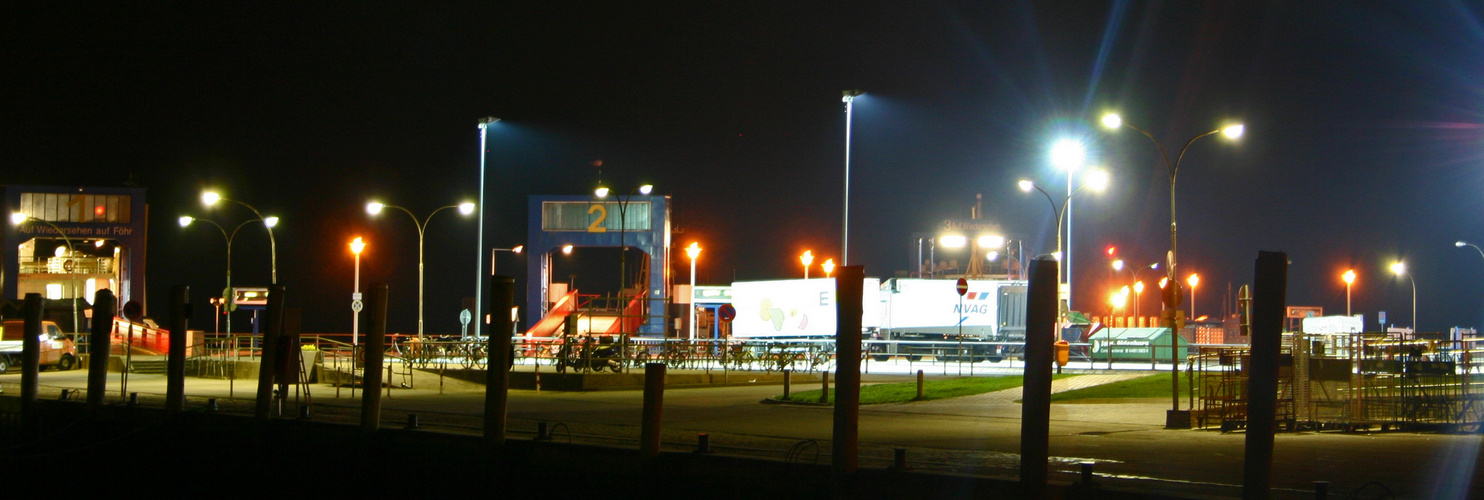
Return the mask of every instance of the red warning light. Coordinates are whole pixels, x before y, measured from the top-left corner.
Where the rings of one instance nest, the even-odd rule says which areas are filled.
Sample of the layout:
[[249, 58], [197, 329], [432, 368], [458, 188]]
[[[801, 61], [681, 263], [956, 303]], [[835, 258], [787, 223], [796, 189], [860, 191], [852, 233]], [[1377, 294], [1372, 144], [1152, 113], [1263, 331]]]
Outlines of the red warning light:
[[1107, 247], [1106, 252], [1108, 256], [1112, 256], [1116, 254], [1116, 246], [1111, 246]]
[[104, 216], [106, 212], [106, 207], [102, 206], [95, 206], [94, 211], [95, 216], [100, 217]]

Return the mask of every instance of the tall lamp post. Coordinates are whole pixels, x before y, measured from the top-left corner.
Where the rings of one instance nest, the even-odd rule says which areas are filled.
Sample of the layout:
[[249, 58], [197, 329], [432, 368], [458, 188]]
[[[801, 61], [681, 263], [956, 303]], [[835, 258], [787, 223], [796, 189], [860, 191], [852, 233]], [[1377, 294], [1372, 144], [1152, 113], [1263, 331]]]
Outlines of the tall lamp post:
[[[227, 332], [231, 334], [231, 318], [230, 314], [234, 308], [232, 303], [231, 282], [231, 252], [232, 244], [238, 231], [243, 227], [251, 223], [258, 222], [269, 224], [269, 220], [257, 219], [245, 221], [237, 225], [230, 234], [219, 223], [206, 219], [199, 219], [189, 216], [182, 216], [177, 220], [181, 227], [185, 228], [198, 221], [207, 223], [219, 229], [226, 243], [226, 282], [221, 299], [223, 307], [227, 308], [226, 322]], [[271, 218], [274, 225], [278, 218]]]
[[[49, 226], [62, 237], [66, 246], [69, 259], [76, 258], [76, 254], [72, 242], [65, 232], [60, 228], [50, 221], [33, 217], [21, 212], [15, 212], [11, 217], [13, 223], [18, 226], [27, 222], [40, 222]], [[63, 269], [68, 272], [71, 290], [69, 294], [73, 312], [73, 328], [74, 332], [80, 331], [80, 318], [77, 301], [79, 295], [75, 271], [80, 270], [75, 267], [71, 269]]]
[[511, 248], [491, 248], [491, 275], [495, 275], [497, 261], [496, 256], [498, 252], [506, 252], [518, 255], [522, 253], [524, 248], [522, 244]]
[[846, 123], [845, 146], [844, 204], [843, 216], [842, 253], [842, 262], [848, 263], [848, 241], [850, 186], [850, 155], [853, 100], [865, 93], [860, 90], [844, 90], [842, 100], [845, 104]]
[[1347, 316], [1351, 316], [1351, 287], [1356, 278], [1356, 273], [1352, 270], [1348, 270], [1342, 274], [1342, 279], [1346, 285], [1346, 292]]
[[463, 215], [468, 215], [473, 213], [475, 209], [475, 203], [464, 203], [457, 205], [444, 206], [434, 210], [425, 218], [420, 220], [409, 210], [403, 207], [375, 202], [370, 202], [365, 206], [369, 215], [377, 215], [386, 208], [392, 208], [400, 210], [408, 215], [413, 221], [418, 231], [418, 327], [419, 338], [423, 337], [424, 333], [424, 250], [425, 228], [433, 216], [446, 209], [455, 208]]
[[351, 242], [349, 246], [354, 256], [354, 285], [352, 297], [352, 308], [353, 312], [352, 343], [353, 347], [358, 345], [358, 336], [359, 314], [363, 308], [362, 297], [359, 286], [359, 258], [366, 245], [365, 244], [362, 237], [356, 237]]
[[[1167, 257], [1167, 277], [1171, 286], [1176, 288], [1165, 295], [1174, 299], [1167, 305], [1165, 323], [1171, 329], [1172, 397], [1172, 408], [1168, 416], [1173, 417], [1179, 414], [1179, 368], [1178, 333], [1180, 325], [1176, 317], [1180, 295], [1178, 287], [1176, 252], [1177, 248], [1176, 205], [1176, 183], [1179, 166], [1190, 146], [1199, 139], [1220, 133], [1231, 139], [1241, 138], [1245, 130], [1243, 125], [1237, 124], [1199, 134], [1188, 140], [1172, 163], [1164, 147], [1151, 133], [1146, 130], [1124, 122], [1118, 114], [1107, 114], [1101, 120], [1106, 127], [1115, 130], [1126, 127], [1139, 132], [1151, 140], [1160, 152], [1160, 158], [1167, 169], [1170, 182], [1170, 211], [1171, 219], [1170, 230], [1171, 242]], [[1188, 427], [1188, 414], [1183, 414], [1184, 422], [1178, 422], [1167, 417], [1167, 427]]]
[[[1072, 259], [1073, 209], [1072, 196], [1075, 191], [1073, 181], [1076, 170], [1082, 166], [1086, 159], [1085, 147], [1079, 142], [1071, 140], [1061, 140], [1054, 144], [1051, 151], [1051, 161], [1053, 165], [1066, 171], [1067, 175], [1067, 195], [1064, 205], [1063, 212], [1066, 218], [1066, 245], [1064, 249], [1059, 245], [1059, 259], [1065, 263], [1061, 268], [1064, 278], [1062, 282], [1067, 289], [1066, 304], [1068, 312], [1072, 306]], [[1058, 239], [1062, 238], [1059, 219], [1058, 232]]]
[[1455, 244], [1456, 247], [1461, 247], [1468, 246], [1472, 247], [1479, 252], [1482, 258], [1484, 258], [1484, 249], [1482, 249], [1478, 246], [1468, 242], [1464, 241], [1457, 241]]
[[689, 334], [688, 338], [693, 341], [696, 337], [696, 308], [693, 299], [695, 295], [696, 271], [696, 261], [701, 251], [701, 249], [696, 242], [692, 242], [686, 249], [686, 253], [690, 260], [690, 287], [692, 300], [688, 301], [688, 306], [690, 310], [689, 317]]
[[208, 191], [202, 194], [202, 202], [209, 207], [214, 205], [220, 201], [226, 201], [238, 204], [250, 210], [256, 215], [258, 219], [264, 221], [270, 241], [270, 261], [271, 267], [270, 284], [277, 285], [276, 274], [276, 243], [273, 232], [273, 228], [278, 222], [278, 217], [264, 217], [256, 208], [243, 202], [223, 197], [218, 193], [212, 191]]
[[[477, 326], [484, 321], [481, 313], [482, 301], [482, 288], [484, 281], [483, 266], [483, 236], [485, 225], [484, 221], [486, 176], [486, 162], [487, 152], [486, 145], [488, 129], [501, 119], [492, 116], [478, 119], [478, 126], [480, 133], [479, 172], [478, 223], [476, 242], [476, 263], [474, 305], [473, 318]], [[480, 327], [476, 326], [474, 330], [477, 338]]]
[[1157, 269], [1159, 263], [1155, 262], [1146, 266], [1132, 267], [1128, 267], [1123, 259], [1113, 261], [1112, 266], [1115, 271], [1127, 270], [1134, 281], [1134, 287], [1135, 297], [1134, 306], [1135, 318], [1140, 316], [1139, 309], [1141, 294], [1144, 288], [1143, 282], [1139, 280], [1139, 272], [1146, 269]]
[[1194, 273], [1188, 276], [1187, 282], [1190, 288], [1191, 301], [1190, 308], [1190, 319], [1194, 320], [1196, 317], [1195, 301], [1196, 295], [1196, 289], [1200, 280], [1198, 274]]
[[[1029, 192], [1034, 189], [1045, 196], [1052, 209], [1057, 225], [1057, 250], [1056, 255], [1059, 260], [1067, 256], [1063, 251], [1062, 234], [1062, 225], [1063, 215], [1066, 214], [1073, 196], [1082, 189], [1089, 186], [1098, 191], [1104, 190], [1109, 182], [1109, 177], [1106, 171], [1098, 169], [1090, 172], [1085, 176], [1083, 183], [1070, 190], [1059, 207], [1049, 194], [1031, 181], [1026, 179], [1019, 180], [1018, 187], [1024, 192]], [[1062, 303], [1061, 309], [1063, 314], [1067, 313], [1071, 310], [1070, 289], [1070, 262], [1067, 262], [1066, 284], [1067, 295], [1061, 299]]]
[[1394, 263], [1390, 266], [1390, 270], [1397, 275], [1406, 275], [1411, 283], [1412, 287], [1412, 330], [1414, 334], [1418, 331], [1416, 291], [1416, 283], [1411, 273], [1407, 272], [1406, 266], [1404, 262], [1399, 261]]
[[803, 254], [800, 255], [800, 260], [803, 266], [804, 272], [804, 279], [808, 279], [809, 273], [809, 269], [814, 259], [811, 251], [806, 250]]
[[[636, 194], [649, 195], [652, 191], [654, 185], [644, 184], [633, 189], [619, 200], [620, 216], [620, 234], [621, 264], [619, 297], [622, 298], [622, 292], [627, 289], [626, 263], [627, 259], [626, 234], [626, 209], [632, 196]], [[605, 187], [600, 187], [595, 190], [595, 196], [600, 199], [606, 198], [611, 191]]]

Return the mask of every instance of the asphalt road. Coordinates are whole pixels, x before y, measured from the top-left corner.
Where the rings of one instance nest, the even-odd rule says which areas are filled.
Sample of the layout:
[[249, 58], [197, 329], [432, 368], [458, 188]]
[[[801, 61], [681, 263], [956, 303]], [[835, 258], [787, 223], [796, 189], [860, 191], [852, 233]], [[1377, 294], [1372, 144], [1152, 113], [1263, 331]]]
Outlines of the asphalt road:
[[[1055, 481], [1074, 482], [1078, 461], [1094, 461], [1099, 482], [1109, 487], [1209, 498], [1239, 497], [1245, 435], [1207, 430], [1166, 430], [1161, 427], [1169, 401], [1123, 400], [1115, 402], [1052, 405], [1050, 445]], [[1313, 498], [1313, 481], [1329, 481], [1333, 498], [1381, 498], [1386, 491], [1398, 498], [1484, 498], [1484, 469], [1479, 461], [1484, 437], [1478, 434], [1300, 432], [1278, 434], [1273, 467], [1274, 498]], [[912, 468], [1015, 478], [1018, 464], [1020, 405], [1002, 398], [969, 397], [950, 400], [862, 407], [860, 415], [861, 466], [884, 467], [891, 463], [893, 448], [905, 448]], [[667, 390], [664, 396], [663, 437], [667, 450], [693, 449], [699, 432], [709, 434], [711, 446], [721, 453], [782, 459], [793, 449], [799, 460], [829, 462], [832, 408], [817, 406], [762, 404], [763, 399], [782, 393], [780, 385], [751, 385]], [[552, 427], [553, 439], [637, 447], [642, 401], [642, 391], [627, 390], [578, 393], [516, 390], [510, 392], [509, 417], [512, 440], [533, 437], [539, 421]], [[484, 399], [483, 386], [445, 378], [440, 390], [436, 374], [418, 373], [416, 389], [395, 389], [383, 401], [382, 426], [402, 426], [412, 412], [429, 432], [479, 433]], [[191, 378], [186, 384], [191, 408], [204, 408], [204, 398], [217, 398], [224, 411], [250, 413], [252, 381], [236, 381], [234, 399], [229, 399], [228, 381]], [[350, 398], [350, 389], [314, 385], [312, 419], [359, 422], [359, 400]], [[42, 398], [55, 398], [62, 388], [85, 388], [86, 371], [42, 373]], [[164, 376], [131, 374], [130, 392], [140, 392], [142, 405], [163, 404]], [[0, 375], [0, 385], [8, 396], [18, 393], [19, 374]], [[122, 405], [118, 374], [109, 374], [109, 400]], [[867, 381], [901, 378], [889, 375], [867, 377]]]

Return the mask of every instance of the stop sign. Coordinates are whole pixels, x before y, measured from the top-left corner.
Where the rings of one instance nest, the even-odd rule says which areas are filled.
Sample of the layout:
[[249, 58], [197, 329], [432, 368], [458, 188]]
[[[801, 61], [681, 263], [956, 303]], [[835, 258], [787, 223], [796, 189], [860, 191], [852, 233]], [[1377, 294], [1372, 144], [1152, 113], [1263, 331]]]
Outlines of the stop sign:
[[963, 278], [958, 278], [956, 286], [957, 292], [961, 297], [967, 294], [968, 288], [968, 284], [967, 280]]

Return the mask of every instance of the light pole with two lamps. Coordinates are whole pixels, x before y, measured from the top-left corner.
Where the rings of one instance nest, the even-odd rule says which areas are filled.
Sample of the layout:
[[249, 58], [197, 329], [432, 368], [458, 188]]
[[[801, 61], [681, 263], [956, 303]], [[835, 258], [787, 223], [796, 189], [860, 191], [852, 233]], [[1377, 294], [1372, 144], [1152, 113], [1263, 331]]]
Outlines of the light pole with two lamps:
[[473, 214], [476, 205], [468, 202], [456, 205], [444, 206], [434, 210], [425, 218], [420, 220], [409, 210], [401, 206], [389, 205], [378, 202], [371, 202], [366, 205], [366, 211], [371, 215], [377, 215], [387, 208], [392, 208], [400, 210], [408, 215], [414, 223], [418, 231], [418, 327], [419, 338], [423, 338], [424, 332], [424, 250], [425, 228], [433, 216], [446, 209], [455, 208], [463, 215]]
[[245, 221], [237, 225], [229, 234], [220, 224], [208, 219], [198, 219], [191, 216], [183, 216], [178, 219], [179, 226], [185, 228], [196, 222], [204, 222], [216, 227], [221, 232], [226, 244], [226, 281], [221, 300], [221, 306], [227, 309], [226, 321], [227, 333], [231, 333], [231, 318], [230, 314], [235, 308], [232, 295], [231, 276], [231, 248], [236, 235], [242, 227], [255, 222], [262, 222], [270, 228], [277, 223], [278, 219], [274, 216], [267, 219], [256, 219]]
[[[1062, 232], [1062, 217], [1067, 214], [1073, 195], [1085, 187], [1091, 187], [1097, 191], [1101, 191], [1108, 185], [1109, 177], [1106, 171], [1098, 169], [1090, 172], [1084, 177], [1083, 183], [1070, 190], [1059, 207], [1048, 193], [1028, 179], [1019, 180], [1018, 187], [1024, 192], [1028, 192], [1034, 189], [1045, 196], [1052, 209], [1057, 225], [1057, 251], [1055, 255], [1060, 261], [1068, 255], [1063, 253]], [[1061, 298], [1062, 305], [1061, 310], [1063, 315], [1071, 310], [1070, 283], [1071, 285], [1070, 260], [1065, 264], [1066, 282], [1058, 288], [1065, 288], [1066, 296]], [[1070, 236], [1067, 242], [1070, 246]]]
[[1134, 307], [1135, 317], [1139, 317], [1140, 302], [1141, 294], [1144, 288], [1143, 282], [1139, 278], [1139, 272], [1146, 269], [1157, 269], [1159, 264], [1157, 261], [1146, 266], [1132, 267], [1126, 266], [1125, 260], [1119, 259], [1112, 262], [1112, 268], [1116, 271], [1127, 270], [1130, 274], [1134, 281], [1133, 288], [1135, 295]]
[[246, 203], [237, 200], [225, 198], [218, 193], [213, 191], [208, 191], [203, 193], [202, 198], [203, 203], [209, 207], [214, 206], [220, 201], [226, 201], [238, 204], [250, 210], [257, 216], [258, 220], [264, 221], [270, 241], [270, 284], [277, 285], [276, 274], [276, 243], [273, 232], [273, 228], [280, 219], [277, 217], [265, 217], [254, 207]]
[[1146, 130], [1124, 122], [1120, 115], [1109, 113], [1102, 118], [1102, 124], [1111, 129], [1129, 128], [1139, 132], [1151, 140], [1160, 152], [1160, 158], [1167, 168], [1170, 185], [1170, 248], [1167, 255], [1167, 276], [1169, 285], [1176, 288], [1166, 293], [1165, 323], [1171, 330], [1172, 396], [1172, 408], [1167, 417], [1167, 427], [1189, 428], [1189, 414], [1180, 412], [1178, 403], [1179, 397], [1179, 366], [1178, 331], [1181, 323], [1178, 319], [1179, 299], [1181, 295], [1177, 275], [1176, 182], [1180, 164], [1189, 147], [1199, 139], [1220, 133], [1231, 139], [1241, 138], [1245, 130], [1243, 125], [1237, 124], [1199, 134], [1188, 140], [1172, 163], [1164, 147], [1151, 133]]

